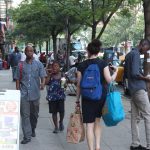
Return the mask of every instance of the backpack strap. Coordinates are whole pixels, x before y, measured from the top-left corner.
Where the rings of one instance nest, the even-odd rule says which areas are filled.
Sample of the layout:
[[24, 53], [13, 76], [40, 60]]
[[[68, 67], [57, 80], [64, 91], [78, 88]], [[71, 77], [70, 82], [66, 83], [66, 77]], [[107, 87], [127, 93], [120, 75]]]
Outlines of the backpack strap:
[[61, 82], [61, 80], [62, 74], [59, 79], [56, 79], [54, 76], [56, 75], [52, 75], [50, 78], [49, 83], [53, 80], [60, 80], [60, 84]]
[[19, 65], [20, 79], [19, 77], [20, 82], [22, 80], [22, 76], [23, 66], [23, 62], [20, 62]]

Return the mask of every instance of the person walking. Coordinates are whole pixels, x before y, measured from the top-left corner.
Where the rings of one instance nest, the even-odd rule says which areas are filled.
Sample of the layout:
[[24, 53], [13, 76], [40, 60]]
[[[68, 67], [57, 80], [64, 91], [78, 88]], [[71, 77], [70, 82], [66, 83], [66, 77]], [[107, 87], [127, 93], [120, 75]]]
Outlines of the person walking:
[[[52, 115], [53, 122], [55, 127], [53, 133], [58, 133], [59, 131], [63, 131], [64, 129], [63, 118], [64, 120], [64, 112], [65, 108], [64, 103], [65, 99], [64, 86], [65, 82], [61, 80], [62, 78], [62, 74], [60, 70], [60, 66], [59, 62], [54, 61], [52, 65], [52, 72], [51, 71], [49, 75], [48, 73], [48, 76], [46, 80], [46, 84], [48, 85], [47, 95], [47, 99], [49, 104], [49, 113], [53, 114]], [[58, 122], [57, 113], [59, 113], [59, 128], [58, 126]], [[51, 69], [51, 68], [47, 68], [48, 70]]]
[[14, 50], [10, 55], [8, 60], [10, 65], [12, 69], [12, 76], [14, 82], [15, 80], [14, 78], [18, 64], [20, 62], [21, 58], [21, 53], [19, 51], [18, 47], [15, 47]]
[[[17, 72], [15, 76], [16, 82], [16, 89], [21, 91], [21, 105], [20, 112], [21, 110], [22, 128], [24, 137], [22, 141], [21, 140], [21, 144], [26, 144], [31, 141], [31, 136], [34, 137], [36, 136], [35, 131], [36, 125], [37, 125], [39, 109], [40, 89], [42, 90], [44, 89], [46, 73], [42, 63], [40, 61], [36, 61], [33, 56], [34, 53], [33, 48], [33, 47], [28, 45], [25, 49], [26, 60], [20, 63], [17, 68]], [[40, 80], [41, 78], [41, 82]]]
[[[77, 98], [76, 102], [78, 107], [78, 105], [80, 97], [81, 94], [82, 98], [82, 107], [83, 123], [85, 123], [86, 127], [86, 136], [89, 150], [95, 150], [93, 149], [100, 150], [100, 144], [101, 132], [100, 119], [102, 115], [102, 110], [106, 99], [106, 95], [107, 91], [106, 82], [109, 83], [110, 83], [115, 80], [117, 74], [117, 70], [118, 71], [116, 67], [112, 66], [110, 67], [113, 69], [113, 73], [111, 77], [110, 73], [109, 68], [106, 62], [105, 61], [98, 58], [98, 54], [100, 51], [102, 43], [99, 40], [95, 39], [90, 43], [88, 44], [87, 51], [88, 55], [88, 59], [84, 61], [78, 65], [77, 78]], [[85, 72], [88, 67], [94, 64], [96, 64], [98, 67], [99, 76], [96, 76], [96, 78], [94, 78], [95, 81], [100, 81], [101, 89], [99, 88], [98, 90], [100, 94], [100, 90], [102, 94], [98, 99], [96, 99], [92, 100], [84, 97], [82, 94], [82, 87], [81, 87]], [[89, 77], [89, 79], [93, 79], [92, 77]], [[95, 146], [94, 144], [95, 141]], [[95, 140], [94, 138], [95, 136]]]
[[[125, 78], [129, 79], [128, 80], [128, 84], [130, 93], [132, 98], [131, 103], [131, 124], [132, 142], [130, 148], [130, 150], [150, 150], [150, 104], [146, 88], [146, 82], [150, 82], [150, 78], [146, 77], [143, 76], [142, 68], [141, 67], [140, 54], [144, 54], [146, 51], [150, 49], [150, 42], [146, 39], [142, 39], [139, 44], [138, 47], [139, 48], [134, 49], [126, 55], [125, 60]], [[140, 121], [139, 118], [140, 114], [144, 118], [145, 130], [146, 137], [147, 147], [142, 146], [140, 142], [139, 130], [138, 125]]]

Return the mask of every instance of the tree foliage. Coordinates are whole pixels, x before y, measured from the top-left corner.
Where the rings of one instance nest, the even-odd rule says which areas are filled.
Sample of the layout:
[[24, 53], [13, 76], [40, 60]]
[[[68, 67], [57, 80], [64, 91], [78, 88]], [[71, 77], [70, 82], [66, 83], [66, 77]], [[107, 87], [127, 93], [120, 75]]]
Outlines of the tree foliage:
[[[126, 28], [126, 24], [132, 22], [130, 14], [128, 10], [141, 2], [141, 0], [24, 0], [18, 8], [13, 11], [13, 18], [17, 23], [16, 29], [14, 33], [24, 35], [23, 39], [27, 41], [32, 41], [36, 43], [40, 41], [47, 40], [51, 35], [53, 40], [53, 49], [56, 50], [56, 39], [58, 34], [66, 34], [66, 30], [68, 30], [70, 35], [71, 35], [83, 28], [91, 28], [91, 39], [97, 38], [101, 38], [102, 35], [106, 29], [109, 31], [106, 27], [107, 27], [112, 17], [120, 15], [125, 16], [125, 20], [124, 24], [120, 24], [120, 32], [122, 33], [121, 27], [125, 26]], [[113, 34], [119, 35], [119, 30]], [[118, 24], [120, 23], [118, 19]], [[124, 34], [128, 32], [124, 32]], [[121, 19], [121, 17], [118, 18]], [[68, 23], [69, 21], [69, 27]]]
[[134, 47], [140, 39], [143, 38], [144, 32], [144, 20], [142, 12], [140, 13], [135, 12], [137, 11], [132, 11], [131, 13], [130, 11], [130, 16], [121, 16], [123, 15], [115, 16], [113, 17], [104, 33], [102, 36], [102, 41], [104, 41], [104, 45], [109, 47], [110, 46], [118, 46], [119, 43], [126, 41], [133, 41]]
[[13, 18], [17, 23], [16, 29], [14, 33], [19, 34], [23, 34], [26, 41], [31, 41], [35, 43], [38, 41], [44, 40], [52, 36], [53, 42], [53, 49], [56, 50], [56, 39], [58, 34], [65, 33], [66, 31], [66, 20], [69, 19], [70, 29], [70, 33], [68, 34], [72, 34], [78, 30], [79, 30], [82, 24], [82, 20], [77, 16], [74, 10], [78, 8], [76, 4], [78, 3], [75, 1], [70, 1], [48, 0], [33, 0], [30, 2], [26, 0], [21, 4], [19, 8], [18, 8], [11, 12], [13, 12]]

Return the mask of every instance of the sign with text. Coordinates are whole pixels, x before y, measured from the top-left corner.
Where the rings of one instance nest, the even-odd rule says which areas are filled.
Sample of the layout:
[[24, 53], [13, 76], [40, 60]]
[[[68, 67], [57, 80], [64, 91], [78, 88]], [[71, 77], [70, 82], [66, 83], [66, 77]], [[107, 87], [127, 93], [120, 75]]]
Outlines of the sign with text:
[[20, 92], [16, 90], [8, 90], [4, 91], [0, 91], [0, 150], [19, 150], [19, 134], [20, 116]]

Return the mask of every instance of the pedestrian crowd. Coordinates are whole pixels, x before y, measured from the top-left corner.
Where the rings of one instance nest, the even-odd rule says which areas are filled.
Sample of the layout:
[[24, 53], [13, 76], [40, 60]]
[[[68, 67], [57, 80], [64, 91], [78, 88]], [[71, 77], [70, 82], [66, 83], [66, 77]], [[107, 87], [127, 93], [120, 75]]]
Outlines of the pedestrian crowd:
[[[69, 71], [65, 74], [61, 69], [64, 58], [60, 51], [58, 51], [57, 60], [54, 59], [53, 53], [50, 53], [47, 62], [44, 52], [39, 58], [35, 53], [35, 48], [30, 44], [26, 46], [24, 54], [19, 53], [18, 49], [16, 46], [14, 52], [10, 55], [9, 62], [12, 68], [13, 80], [16, 81], [16, 89], [21, 91], [21, 106], [20, 110], [21, 116], [21, 122], [23, 134], [23, 139], [20, 144], [26, 144], [31, 141], [31, 138], [36, 136], [35, 130], [37, 125], [38, 119], [40, 99], [40, 90], [43, 90], [46, 85], [47, 94], [46, 99], [48, 102], [49, 112], [52, 116], [54, 127], [53, 133], [56, 134], [64, 130], [64, 125], [63, 121], [65, 116], [65, 98], [66, 100], [65, 90], [68, 84], [65, 82], [66, 76], [73, 80], [76, 87], [76, 103], [75, 101], [76, 108], [81, 108], [82, 116], [85, 129], [86, 137], [89, 150], [101, 150], [100, 144], [101, 142], [101, 135], [102, 129], [100, 123], [103, 114], [103, 110], [106, 100], [107, 93], [109, 85], [110, 84], [115, 81], [117, 75], [118, 69], [117, 67], [111, 65], [109, 66], [105, 60], [98, 58], [98, 54], [101, 50], [102, 44], [99, 40], [95, 39], [87, 45], [87, 52], [88, 58], [83, 61], [77, 61], [78, 59], [81, 60], [80, 58], [76, 59], [70, 56], [70, 68], [72, 69], [70, 72], [74, 72], [74, 76], [69, 75]], [[131, 103], [131, 124], [132, 142], [129, 150], [150, 150], [150, 105], [146, 87], [146, 83], [150, 83], [150, 78], [145, 76], [144, 75], [141, 69], [140, 60], [140, 54], [146, 53], [150, 48], [150, 42], [146, 39], [142, 39], [139, 44], [138, 47], [127, 54], [125, 60], [125, 78], [128, 79], [130, 93], [132, 98]], [[139, 128], [138, 124], [143, 117], [145, 125], [146, 140], [147, 144], [146, 147], [142, 146], [140, 142]]]

